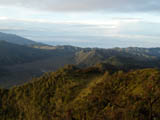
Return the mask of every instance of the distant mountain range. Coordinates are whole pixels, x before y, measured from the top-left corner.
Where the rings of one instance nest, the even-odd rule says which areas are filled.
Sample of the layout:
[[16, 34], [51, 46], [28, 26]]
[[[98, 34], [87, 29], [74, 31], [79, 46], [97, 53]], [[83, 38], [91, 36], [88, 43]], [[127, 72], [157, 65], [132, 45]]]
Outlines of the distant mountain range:
[[0, 33], [0, 87], [10, 87], [16, 85], [22, 84], [28, 81], [33, 77], [40, 76], [45, 72], [54, 71], [67, 64], [72, 64], [76, 65], [81, 68], [99, 65], [103, 68], [107, 69], [110, 68], [114, 69], [118, 69], [126, 71], [133, 69], [144, 68], [156, 68], [160, 67], [160, 48], [135, 48], [137, 47], [123, 48], [104, 49], [96, 48], [82, 48], [71, 46], [50, 46], [32, 41], [19, 36], [10, 34]]

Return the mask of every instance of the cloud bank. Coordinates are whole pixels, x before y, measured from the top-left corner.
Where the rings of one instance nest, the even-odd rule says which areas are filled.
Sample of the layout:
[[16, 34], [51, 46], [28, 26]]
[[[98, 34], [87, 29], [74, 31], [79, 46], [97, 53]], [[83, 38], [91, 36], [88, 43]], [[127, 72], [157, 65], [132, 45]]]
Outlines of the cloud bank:
[[68, 11], [72, 12], [79, 11], [103, 11], [122, 12], [156, 12], [160, 11], [160, 7], [159, 0], [40, 0], [42, 1], [38, 0], [0, 0], [0, 6], [4, 6], [9, 5], [14, 6], [18, 6], [35, 9], [52, 11], [57, 12], [64, 12]]

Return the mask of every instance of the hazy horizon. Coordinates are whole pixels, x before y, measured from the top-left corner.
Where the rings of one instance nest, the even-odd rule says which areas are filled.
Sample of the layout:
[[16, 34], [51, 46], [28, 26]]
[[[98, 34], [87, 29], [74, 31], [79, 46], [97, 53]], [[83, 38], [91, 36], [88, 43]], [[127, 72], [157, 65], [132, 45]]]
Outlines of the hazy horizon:
[[38, 0], [32, 0], [27, 1], [15, 0], [10, 1], [8, 0], [0, 0], [0, 32], [16, 34], [29, 39], [40, 42], [52, 44], [72, 45], [82, 47], [100, 47], [104, 48], [123, 47], [160, 47], [160, 30], [159, 32], [160, 25], [159, 8], [158, 0], [140, 0], [142, 1], [134, 0], [136, 1], [128, 0], [85, 0], [79, 1], [67, 0], [69, 1], [61, 0], [57, 0], [53, 1], [49, 0], [39, 2]]

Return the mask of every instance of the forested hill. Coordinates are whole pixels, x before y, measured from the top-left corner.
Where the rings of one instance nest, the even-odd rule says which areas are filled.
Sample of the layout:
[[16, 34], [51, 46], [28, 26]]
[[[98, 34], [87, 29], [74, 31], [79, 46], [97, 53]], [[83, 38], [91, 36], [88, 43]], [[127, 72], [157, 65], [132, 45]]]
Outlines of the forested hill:
[[157, 69], [149, 69], [133, 70], [129, 72], [125, 72], [114, 70], [102, 70], [101, 67], [92, 67], [84, 69], [80, 69], [74, 66], [67, 66], [61, 69], [56, 72], [46, 73], [42, 77], [33, 79], [32, 82], [26, 84], [22, 86], [18, 86], [11, 89], [1, 89], [0, 92], [1, 99], [0, 100], [0, 119], [3, 120], [41, 120], [159, 120], [160, 118], [160, 71]]
[[[99, 63], [105, 63], [110, 64], [121, 67], [128, 66], [128, 67], [133, 66], [138, 67], [136, 66], [143, 67], [155, 67], [160, 65], [159, 58], [160, 60], [160, 49], [158, 48], [147, 49], [141, 48], [128, 48], [120, 49], [122, 48], [112, 49], [108, 49], [88, 48], [81, 48], [70, 46], [37, 46], [29, 47], [24, 45], [20, 45], [14, 44], [4, 41], [0, 41], [0, 64], [3, 65], [7, 65], [23, 63], [35, 61], [36, 60], [47, 59], [53, 56], [57, 56], [57, 57], [61, 62], [62, 56], [70, 56], [70, 59], [72, 59], [74, 64], [81, 66], [86, 66], [84, 67], [92, 66]], [[65, 58], [64, 61], [66, 60]], [[55, 62], [54, 60], [53, 63]]]
[[[158, 48], [149, 49], [145, 48], [125, 48], [123, 49], [119, 48], [115, 48], [113, 49], [84, 49], [76, 53], [75, 59], [78, 64], [84, 66], [91, 66], [97, 63], [107, 63], [120, 67], [126, 67], [126, 69], [129, 69], [135, 67], [135, 68], [142, 67], [158, 67], [160, 64], [159, 60], [160, 58], [160, 49]], [[146, 52], [147, 51], [149, 52]]]
[[135, 48], [137, 47], [121, 48], [106, 49], [96, 48], [82, 48], [71, 46], [51, 46], [42, 44], [20, 37], [16, 35], [12, 35], [3, 33], [0, 33], [0, 87], [4, 87], [6, 88], [11, 87], [17, 85], [23, 84], [31, 80], [32, 77], [39, 76], [46, 72], [55, 71], [65, 65], [69, 64], [73, 64], [79, 67], [84, 68], [97, 65], [108, 66], [112, 67], [126, 71], [133, 69], [146, 68], [160, 68], [160, 48]]
[[73, 57], [76, 50], [76, 48], [70, 49], [66, 46], [64, 49], [64, 47], [60, 47], [56, 48], [57, 47], [52, 47], [52, 49], [48, 49], [49, 47], [50, 46], [43, 46], [43, 48], [39, 48], [41, 46], [38, 46], [38, 48], [34, 48], [28, 46], [22, 45], [13, 44], [5, 41], [0, 41], [0, 87], [11, 87], [17, 85], [22, 84], [26, 82], [31, 80], [32, 77], [41, 75], [45, 72], [52, 71], [54, 71], [63, 66], [67, 64], [71, 64], [75, 62], [74, 61]]
[[54, 46], [40, 45], [42, 46], [36, 45], [29, 46], [27, 45], [20, 45], [11, 43], [4, 41], [0, 41], [0, 86], [3, 87], [10, 87], [28, 82], [33, 77], [42, 75], [45, 72], [54, 71], [61, 67], [62, 67], [67, 64], [73, 64], [79, 66], [77, 67], [85, 68], [90, 66], [94, 66], [98, 64], [105, 65], [109, 65], [116, 68], [116, 69], [120, 69], [126, 71], [133, 69], [146, 68], [159, 68], [160, 66], [160, 48], [153, 48], [149, 49], [145, 48], [115, 48], [111, 49], [89, 48], [82, 48], [71, 46]]

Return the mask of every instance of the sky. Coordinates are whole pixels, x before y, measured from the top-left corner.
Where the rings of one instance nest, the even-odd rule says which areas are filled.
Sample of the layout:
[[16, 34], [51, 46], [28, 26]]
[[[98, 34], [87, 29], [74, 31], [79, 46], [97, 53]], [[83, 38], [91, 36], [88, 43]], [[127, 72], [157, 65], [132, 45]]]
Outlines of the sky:
[[158, 0], [40, 0], [0, 0], [0, 31], [3, 32], [16, 34], [25, 37], [29, 39], [54, 45], [73, 45], [81, 47], [100, 47], [104, 48], [123, 47], [160, 47], [160, 5]]

